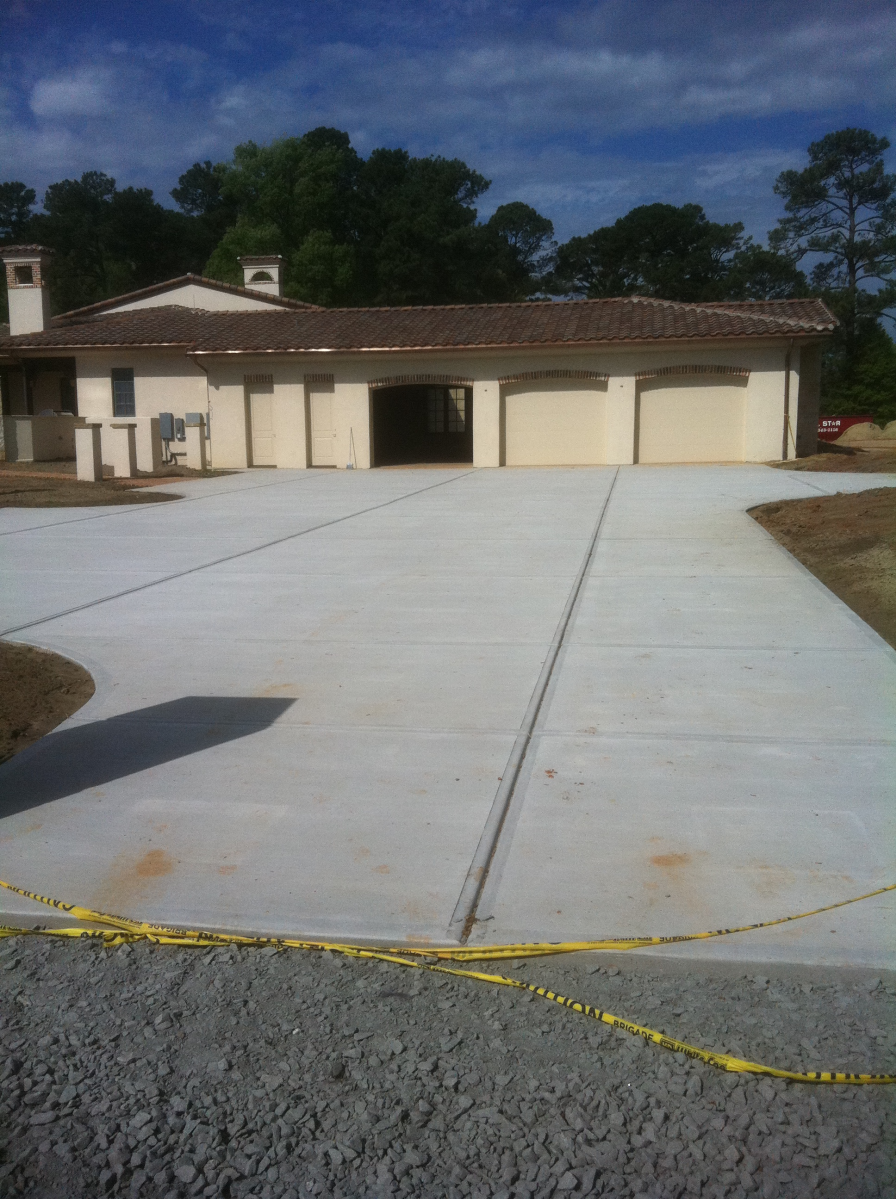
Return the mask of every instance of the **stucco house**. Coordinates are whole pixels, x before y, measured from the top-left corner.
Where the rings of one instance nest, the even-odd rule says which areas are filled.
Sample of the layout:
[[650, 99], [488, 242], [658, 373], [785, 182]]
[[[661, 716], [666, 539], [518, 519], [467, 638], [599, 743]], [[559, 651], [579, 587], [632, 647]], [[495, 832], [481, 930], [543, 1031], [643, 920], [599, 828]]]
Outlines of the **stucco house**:
[[10, 309], [10, 333], [0, 339], [3, 412], [10, 418], [65, 411], [105, 436], [129, 428], [139, 470], [151, 470], [188, 430], [201, 428], [202, 460], [215, 467], [367, 467], [422, 462], [467, 462], [480, 466], [769, 461], [815, 452], [821, 347], [837, 323], [820, 300], [689, 304], [645, 298], [369, 309], [322, 309], [281, 295], [281, 259], [274, 257], [243, 258], [245, 286], [237, 287], [190, 275], [51, 318], [43, 282], [49, 252], [38, 246], [2, 247]]

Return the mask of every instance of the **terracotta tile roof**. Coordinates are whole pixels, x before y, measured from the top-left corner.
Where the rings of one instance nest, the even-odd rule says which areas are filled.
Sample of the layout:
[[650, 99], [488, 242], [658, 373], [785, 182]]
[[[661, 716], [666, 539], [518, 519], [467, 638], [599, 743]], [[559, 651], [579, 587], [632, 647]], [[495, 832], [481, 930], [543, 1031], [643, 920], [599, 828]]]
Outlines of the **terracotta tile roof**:
[[153, 296], [173, 288], [193, 284], [219, 291], [248, 297], [265, 302], [271, 305], [291, 309], [305, 309], [318, 307], [308, 303], [284, 297], [280, 297], [241, 286], [231, 284], [190, 273], [175, 278], [62, 314], [57, 319], [61, 320], [105, 312], [122, 304]]
[[173, 306], [118, 312], [73, 314], [56, 320], [43, 332], [5, 339], [8, 348], [139, 346], [182, 346], [195, 353], [404, 350], [529, 346], [580, 346], [619, 343], [806, 336], [831, 333], [837, 323], [820, 300], [777, 301], [735, 304], [688, 304], [635, 297], [617, 299], [508, 304], [362, 309], [322, 309], [210, 312]]

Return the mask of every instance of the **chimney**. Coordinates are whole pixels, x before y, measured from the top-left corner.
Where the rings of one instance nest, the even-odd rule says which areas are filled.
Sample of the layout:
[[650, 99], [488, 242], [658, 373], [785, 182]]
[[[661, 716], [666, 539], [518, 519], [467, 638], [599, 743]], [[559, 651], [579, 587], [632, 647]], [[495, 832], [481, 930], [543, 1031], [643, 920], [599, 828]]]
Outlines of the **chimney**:
[[244, 286], [248, 289], [276, 296], [282, 296], [282, 255], [258, 255], [256, 256], [243, 256], [238, 259], [244, 273]]
[[11, 336], [43, 331], [50, 321], [49, 296], [45, 283], [45, 272], [53, 251], [39, 245], [0, 246], [0, 257], [5, 265]]

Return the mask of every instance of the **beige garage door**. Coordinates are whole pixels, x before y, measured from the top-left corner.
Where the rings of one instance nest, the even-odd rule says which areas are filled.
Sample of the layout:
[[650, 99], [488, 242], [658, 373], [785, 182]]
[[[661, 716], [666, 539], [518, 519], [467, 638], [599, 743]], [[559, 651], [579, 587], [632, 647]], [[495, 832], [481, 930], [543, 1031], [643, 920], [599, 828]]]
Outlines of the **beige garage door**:
[[645, 381], [639, 384], [637, 462], [646, 463], [732, 462], [744, 460], [744, 436], [745, 386], [741, 384], [720, 383], [689, 378], [686, 382]]
[[505, 461], [507, 465], [591, 465], [605, 463], [606, 390], [590, 382], [577, 386], [573, 381], [560, 379], [509, 385], [504, 387], [505, 423]]

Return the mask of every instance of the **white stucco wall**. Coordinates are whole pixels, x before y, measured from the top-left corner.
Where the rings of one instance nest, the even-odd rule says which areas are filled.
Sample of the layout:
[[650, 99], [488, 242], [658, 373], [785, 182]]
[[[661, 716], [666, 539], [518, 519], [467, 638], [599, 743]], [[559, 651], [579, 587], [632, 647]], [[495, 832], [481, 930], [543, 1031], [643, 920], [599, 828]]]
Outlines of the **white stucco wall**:
[[50, 320], [50, 301], [48, 289], [39, 286], [10, 287], [7, 292], [10, 330], [10, 335], [14, 336], [41, 331], [48, 327]]
[[278, 467], [303, 467], [307, 465], [304, 368], [290, 358], [281, 359], [274, 365], [267, 356], [240, 356], [221, 357], [208, 362], [208, 390], [211, 421], [213, 465], [218, 468], [243, 468], [247, 466], [247, 436], [251, 414], [247, 411], [246, 378], [273, 376], [273, 395], [275, 462]]
[[[718, 451], [719, 460], [731, 460], [730, 420], [717, 447], [703, 425], [714, 421], [711, 402], [700, 416], [700, 402], [715, 397], [723, 408], [734, 391], [742, 405], [742, 461], [770, 461], [781, 457], [784, 425], [784, 361], [788, 346], [782, 342], [622, 346], [589, 351], [550, 348], [434, 353], [316, 353], [201, 356], [209, 377], [180, 349], [77, 352], [78, 414], [90, 421], [112, 421], [112, 368], [131, 367], [135, 373], [136, 422], [144, 422], [167, 410], [180, 417], [193, 410], [210, 413], [210, 464], [217, 467], [246, 467], [247, 426], [245, 377], [264, 374], [273, 378], [277, 466], [308, 466], [308, 377], [332, 375], [336, 467], [371, 465], [370, 382], [425, 377], [457, 380], [473, 386], [473, 460], [477, 466], [495, 466], [521, 459], [518, 414], [525, 408], [530, 449], [521, 456], [534, 460], [538, 443], [545, 449], [541, 461], [629, 463], [636, 459], [635, 428], [639, 396], [663, 416], [662, 391], [670, 402], [665, 407], [684, 461], [704, 460]], [[749, 378], [726, 383], [725, 376], [681, 375], [667, 377], [665, 384], [635, 378], [639, 372], [685, 365], [718, 365], [749, 369]], [[525, 373], [560, 370], [607, 374], [607, 383], [551, 380], [500, 384], [501, 379]], [[795, 431], [799, 416], [799, 346], [791, 352], [790, 418]], [[690, 426], [682, 420], [682, 405], [692, 395]], [[578, 410], [584, 391], [599, 397]]]
[[[113, 421], [128, 420], [137, 424], [138, 470], [152, 471], [158, 460], [157, 449], [154, 445], [151, 422], [161, 412], [170, 412], [181, 419], [189, 412], [208, 412], [206, 376], [181, 350], [125, 350], [93, 351], [76, 355], [76, 377], [78, 414], [90, 423], [108, 424]], [[116, 418], [113, 413], [112, 369], [129, 368], [134, 370], [135, 418]], [[172, 449], [178, 453], [185, 452], [185, 443], [172, 443]], [[213, 459], [213, 446], [210, 442], [210, 458]]]
[[209, 311], [235, 311], [265, 309], [275, 309], [282, 310], [282, 305], [273, 304], [261, 294], [256, 298], [195, 283], [185, 284], [154, 294], [112, 306], [105, 311], [124, 311], [176, 305]]

